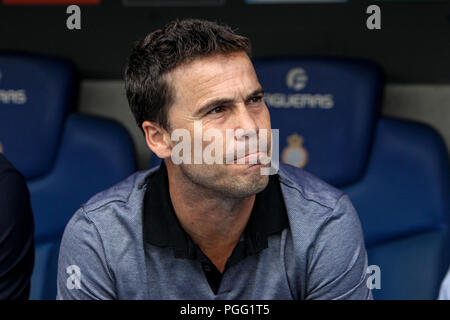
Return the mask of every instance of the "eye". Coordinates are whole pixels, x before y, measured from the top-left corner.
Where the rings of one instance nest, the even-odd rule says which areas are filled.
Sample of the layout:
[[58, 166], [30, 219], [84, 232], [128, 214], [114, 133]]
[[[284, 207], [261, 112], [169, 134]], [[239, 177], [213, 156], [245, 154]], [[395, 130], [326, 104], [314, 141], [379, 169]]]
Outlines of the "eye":
[[249, 100], [249, 103], [260, 103], [258, 102], [262, 101], [263, 97], [261, 96], [253, 96], [255, 97], [251, 97]]
[[214, 108], [207, 113], [209, 114], [215, 114], [223, 112], [225, 108], [224, 106], [218, 106]]

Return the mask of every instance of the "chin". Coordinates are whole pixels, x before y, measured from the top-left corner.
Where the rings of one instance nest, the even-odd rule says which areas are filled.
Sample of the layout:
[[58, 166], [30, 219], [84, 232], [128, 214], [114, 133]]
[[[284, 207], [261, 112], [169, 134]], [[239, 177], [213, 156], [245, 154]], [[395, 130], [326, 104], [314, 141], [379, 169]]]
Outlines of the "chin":
[[259, 170], [265, 166], [261, 165], [237, 164], [233, 164], [229, 165], [203, 166], [200, 167], [182, 166], [180, 168], [184, 175], [191, 181], [198, 185], [215, 192], [225, 197], [240, 198], [248, 197], [262, 191], [267, 185], [269, 176], [261, 175], [261, 170]]
[[268, 183], [269, 177], [270, 176], [262, 175], [261, 176], [259, 168], [251, 174], [249, 173], [248, 175], [237, 177], [233, 180], [232, 184], [233, 184], [234, 193], [243, 197], [247, 197], [255, 194], [260, 192], [265, 189]]

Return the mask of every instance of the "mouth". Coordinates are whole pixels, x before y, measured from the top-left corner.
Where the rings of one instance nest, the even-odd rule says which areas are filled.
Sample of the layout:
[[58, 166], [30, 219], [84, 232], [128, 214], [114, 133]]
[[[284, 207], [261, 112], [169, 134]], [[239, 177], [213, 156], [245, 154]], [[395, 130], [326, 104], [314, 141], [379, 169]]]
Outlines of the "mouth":
[[245, 155], [245, 156], [237, 158], [236, 156], [235, 159], [235, 163], [238, 164], [261, 165], [261, 161], [260, 159], [267, 156], [266, 153], [262, 152], [256, 152], [254, 153], [250, 153]]

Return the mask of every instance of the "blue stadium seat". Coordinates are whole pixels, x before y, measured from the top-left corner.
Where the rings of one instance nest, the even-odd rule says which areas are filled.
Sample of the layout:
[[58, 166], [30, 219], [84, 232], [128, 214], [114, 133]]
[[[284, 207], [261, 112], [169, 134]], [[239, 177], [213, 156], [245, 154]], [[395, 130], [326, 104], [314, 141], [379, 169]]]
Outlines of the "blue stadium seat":
[[87, 201], [91, 196], [123, 179], [136, 170], [134, 146], [128, 132], [119, 124], [111, 120], [70, 112], [74, 102], [75, 87], [75, 74], [73, 65], [63, 59], [16, 53], [0, 53], [0, 138], [5, 154], [27, 180], [35, 219], [35, 263], [31, 283], [30, 299], [56, 299], [56, 273], [59, 243], [66, 224], [70, 218], [83, 202]]
[[447, 269], [450, 255], [448, 229], [450, 213], [450, 179], [448, 154], [442, 139], [436, 131], [427, 126], [411, 122], [380, 117], [380, 105], [383, 83], [383, 74], [375, 64], [363, 60], [316, 57], [305, 57], [293, 59], [257, 59], [254, 63], [259, 79], [266, 92], [265, 100], [271, 112], [272, 128], [280, 130], [280, 160], [305, 169], [347, 192], [352, 200], [361, 218], [370, 264], [378, 265], [381, 270], [381, 289], [373, 289], [375, 299], [437, 299], [439, 285]]
[[366, 174], [359, 182], [345, 188], [359, 212], [365, 234], [370, 263], [381, 266], [382, 280], [382, 290], [374, 290], [375, 297], [386, 299], [437, 299], [440, 284], [445, 274], [449, 260], [449, 249], [448, 232], [450, 209], [450, 178], [448, 157], [446, 147], [438, 133], [429, 127], [421, 124], [395, 119], [381, 118], [378, 122], [371, 156]]

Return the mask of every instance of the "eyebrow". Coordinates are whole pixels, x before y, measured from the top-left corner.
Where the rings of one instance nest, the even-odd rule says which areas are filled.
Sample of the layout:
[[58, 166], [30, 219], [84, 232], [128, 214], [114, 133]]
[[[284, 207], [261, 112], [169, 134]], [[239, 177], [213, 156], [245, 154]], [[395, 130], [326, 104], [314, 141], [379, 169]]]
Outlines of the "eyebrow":
[[[207, 112], [209, 109], [213, 109], [215, 107], [226, 104], [234, 103], [235, 101], [234, 99], [220, 98], [213, 100], [204, 105], [194, 112], [194, 116], [198, 116], [203, 114]], [[265, 90], [261, 87], [258, 88], [251, 93], [246, 96], [245, 101], [247, 101], [252, 97], [256, 96], [257, 95], [263, 95]]]

